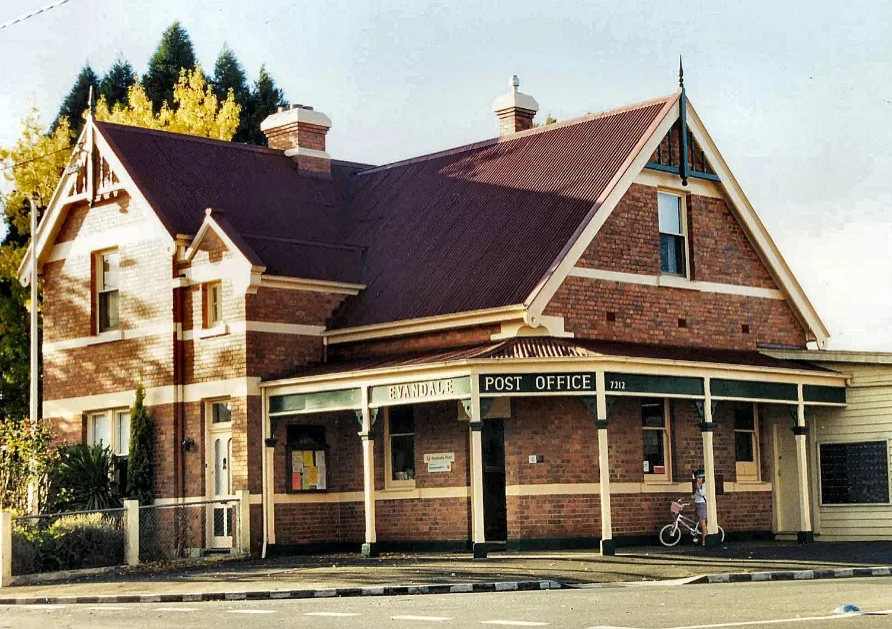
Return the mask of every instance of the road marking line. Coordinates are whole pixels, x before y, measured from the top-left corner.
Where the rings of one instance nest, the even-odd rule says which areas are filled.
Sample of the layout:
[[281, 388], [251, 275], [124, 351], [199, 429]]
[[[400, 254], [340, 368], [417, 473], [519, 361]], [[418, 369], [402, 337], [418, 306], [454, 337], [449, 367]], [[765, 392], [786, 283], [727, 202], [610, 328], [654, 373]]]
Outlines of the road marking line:
[[834, 615], [779, 619], [775, 619], [709, 624], [673, 627], [668, 629], [714, 629], [730, 627], [737, 627], [761, 625], [808, 622], [838, 619], [847, 619], [861, 616], [852, 614], [832, 614]]
[[588, 629], [635, 629], [637, 628], [627, 627], [612, 626], [598, 625], [600, 626], [595, 626], [587, 628]]
[[310, 612], [303, 615], [310, 616], [337, 617], [352, 617], [359, 616], [359, 613], [332, 612]]
[[162, 612], [193, 612], [198, 611], [198, 608], [182, 607], [159, 607], [153, 609], [153, 611]]
[[550, 623], [542, 622], [525, 621], [505, 620], [490, 620], [486, 621], [482, 621], [482, 624], [487, 624], [509, 626], [546, 626]]
[[400, 616], [395, 616], [390, 618], [393, 620], [402, 620], [423, 621], [436, 622], [453, 620], [451, 617], [439, 617], [423, 616], [405, 615]]
[[227, 609], [228, 613], [241, 614], [273, 614], [277, 612], [274, 610], [264, 610], [246, 609], [244, 610], [228, 610]]

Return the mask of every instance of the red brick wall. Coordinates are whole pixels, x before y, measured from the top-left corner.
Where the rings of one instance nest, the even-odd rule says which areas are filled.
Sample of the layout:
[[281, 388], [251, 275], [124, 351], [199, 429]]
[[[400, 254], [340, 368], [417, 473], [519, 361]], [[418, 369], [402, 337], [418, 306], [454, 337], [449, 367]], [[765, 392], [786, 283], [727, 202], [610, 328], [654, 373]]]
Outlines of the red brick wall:
[[[781, 300], [624, 283], [569, 276], [546, 309], [545, 314], [565, 317], [565, 328], [579, 337], [642, 343], [747, 350], [768, 343], [805, 347], [805, 332], [788, 304]], [[724, 200], [688, 195], [689, 250], [693, 280], [765, 288], [778, 288]], [[654, 276], [660, 275], [659, 232], [656, 188], [633, 183], [578, 263], [580, 267]], [[607, 312], [615, 313], [615, 321], [607, 321]], [[679, 327], [679, 319], [686, 319], [686, 328]], [[750, 327], [744, 334], [743, 325]]]
[[[508, 485], [599, 483], [597, 433], [594, 419], [580, 400], [567, 397], [549, 398], [516, 398], [512, 400], [512, 418], [505, 421], [506, 449], [506, 476]], [[661, 493], [612, 494], [611, 499], [614, 536], [654, 534], [670, 520], [669, 503], [689, 493], [690, 470], [703, 467], [702, 438], [698, 425], [701, 420], [692, 401], [671, 400], [670, 435], [674, 470], [672, 481], [684, 484], [684, 490], [669, 488]], [[594, 494], [507, 496], [508, 540], [600, 537], [600, 499]], [[641, 463], [643, 458], [640, 398], [618, 396], [609, 414], [608, 436], [610, 447], [611, 483], [642, 483], [645, 477]], [[728, 532], [771, 530], [771, 492], [730, 493], [717, 499], [720, 523]], [[732, 405], [720, 402], [715, 415], [714, 448], [717, 472], [729, 483], [735, 480]], [[543, 454], [544, 463], [529, 464], [529, 454]], [[762, 461], [767, 467], [769, 453], [762, 449]], [[762, 430], [762, 442], [768, 440]]]
[[[399, 494], [385, 489], [384, 416], [383, 411], [374, 427], [376, 488], [378, 492], [376, 527], [378, 540], [383, 542], [442, 541], [468, 540], [470, 528], [470, 505], [467, 497], [426, 499], [388, 499]], [[468, 487], [468, 422], [459, 420], [457, 402], [415, 405], [416, 489]], [[280, 504], [276, 506], [276, 529], [277, 543], [340, 542], [361, 542], [364, 538], [364, 509], [362, 503], [352, 501], [339, 503], [300, 503]], [[329, 492], [363, 492], [362, 446], [358, 434], [360, 427], [354, 413], [314, 414], [288, 421], [293, 424], [322, 425], [326, 427], [328, 478]], [[276, 493], [282, 494], [286, 489], [285, 466], [286, 462], [285, 443], [287, 422], [278, 427], [275, 460]], [[452, 472], [428, 473], [422, 457], [426, 452], [454, 452], [456, 457]]]
[[[565, 328], [579, 337], [614, 341], [735, 350], [755, 350], [759, 344], [773, 343], [801, 347], [805, 347], [805, 333], [787, 303], [780, 300], [701, 292], [669, 287], [656, 287], [568, 276], [545, 311], [546, 315], [565, 317]], [[615, 313], [615, 321], [607, 321], [607, 312]], [[687, 327], [679, 328], [679, 319], [685, 319]], [[749, 325], [749, 333], [743, 333], [743, 324]]]

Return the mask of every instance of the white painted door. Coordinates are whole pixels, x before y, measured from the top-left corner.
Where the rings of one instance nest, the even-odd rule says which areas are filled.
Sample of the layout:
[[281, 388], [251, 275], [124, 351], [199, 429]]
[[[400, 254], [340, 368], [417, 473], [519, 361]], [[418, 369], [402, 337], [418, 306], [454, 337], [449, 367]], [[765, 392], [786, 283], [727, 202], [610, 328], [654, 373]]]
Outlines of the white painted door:
[[799, 530], [800, 524], [800, 511], [798, 482], [798, 470], [795, 438], [792, 431], [792, 421], [783, 421], [780, 417], [774, 424], [775, 478], [775, 508], [778, 515], [777, 532], [794, 532]]
[[[231, 422], [219, 423], [210, 426], [207, 453], [207, 465], [208, 473], [207, 484], [209, 501], [233, 498], [232, 481], [232, 435]], [[208, 505], [207, 513], [208, 549], [231, 549], [234, 508], [232, 503]]]

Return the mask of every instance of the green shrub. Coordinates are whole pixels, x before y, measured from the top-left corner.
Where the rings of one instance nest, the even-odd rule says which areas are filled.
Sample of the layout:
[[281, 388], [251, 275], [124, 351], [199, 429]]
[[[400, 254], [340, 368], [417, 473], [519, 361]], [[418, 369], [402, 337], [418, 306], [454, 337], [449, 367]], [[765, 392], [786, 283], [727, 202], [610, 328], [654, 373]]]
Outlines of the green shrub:
[[60, 448], [58, 460], [51, 474], [50, 485], [51, 509], [56, 512], [97, 510], [120, 507], [122, 505], [118, 485], [112, 480], [114, 465], [114, 459], [109, 448], [98, 444], [92, 446], [77, 444]]
[[124, 560], [125, 533], [122, 527], [121, 517], [94, 513], [59, 517], [47, 527], [37, 524], [14, 531], [13, 542], [13, 574], [22, 574], [103, 567], [122, 564]]

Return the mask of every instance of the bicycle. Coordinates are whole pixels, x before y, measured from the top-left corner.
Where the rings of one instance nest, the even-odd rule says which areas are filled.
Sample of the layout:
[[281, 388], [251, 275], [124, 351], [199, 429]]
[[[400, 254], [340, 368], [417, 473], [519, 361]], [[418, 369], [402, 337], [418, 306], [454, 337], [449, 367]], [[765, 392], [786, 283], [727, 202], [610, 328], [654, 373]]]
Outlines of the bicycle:
[[[701, 534], [699, 527], [699, 522], [685, 516], [682, 512], [690, 503], [680, 500], [671, 502], [670, 510], [675, 515], [675, 521], [662, 527], [659, 533], [659, 540], [665, 546], [670, 547], [676, 545], [681, 540], [682, 534], [681, 528], [684, 527], [692, 535], [694, 544], [697, 543]], [[723, 528], [719, 525], [718, 530], [722, 543], [726, 537]]]

